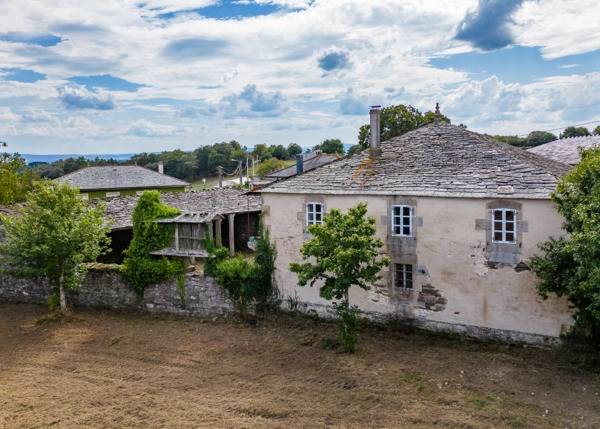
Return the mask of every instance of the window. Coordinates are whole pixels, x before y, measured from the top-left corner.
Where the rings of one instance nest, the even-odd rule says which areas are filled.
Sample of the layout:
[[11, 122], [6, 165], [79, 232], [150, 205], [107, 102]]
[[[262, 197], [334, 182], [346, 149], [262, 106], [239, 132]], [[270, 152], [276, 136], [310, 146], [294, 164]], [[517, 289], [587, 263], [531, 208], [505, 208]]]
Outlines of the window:
[[498, 243], [516, 243], [516, 225], [517, 227], [516, 211], [509, 209], [496, 209], [492, 211], [492, 241]]
[[401, 236], [412, 236], [412, 207], [405, 205], [398, 205], [396, 206], [392, 206], [392, 235]]
[[306, 204], [306, 222], [307, 226], [315, 224], [323, 224], [323, 204], [311, 202]]
[[412, 265], [408, 264], [394, 264], [394, 270], [395, 276], [394, 283], [396, 287], [404, 289], [413, 289], [413, 269]]
[[120, 196], [120, 192], [106, 192], [106, 197], [109, 198], [119, 197]]

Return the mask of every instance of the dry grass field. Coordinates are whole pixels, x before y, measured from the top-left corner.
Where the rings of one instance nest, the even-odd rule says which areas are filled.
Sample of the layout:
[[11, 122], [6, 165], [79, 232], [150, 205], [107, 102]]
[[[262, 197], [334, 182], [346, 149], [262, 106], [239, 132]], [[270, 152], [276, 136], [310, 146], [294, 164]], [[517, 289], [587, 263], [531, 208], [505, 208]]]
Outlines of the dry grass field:
[[45, 306], [0, 304], [0, 428], [421, 428], [600, 428], [600, 358], [596, 352], [518, 347], [447, 338], [404, 329], [362, 329], [358, 353], [351, 355], [325, 347], [335, 335], [334, 325], [294, 315], [277, 314], [258, 318], [257, 323], [247, 324], [233, 318], [223, 320], [186, 318], [76, 308], [66, 319], [49, 320]]

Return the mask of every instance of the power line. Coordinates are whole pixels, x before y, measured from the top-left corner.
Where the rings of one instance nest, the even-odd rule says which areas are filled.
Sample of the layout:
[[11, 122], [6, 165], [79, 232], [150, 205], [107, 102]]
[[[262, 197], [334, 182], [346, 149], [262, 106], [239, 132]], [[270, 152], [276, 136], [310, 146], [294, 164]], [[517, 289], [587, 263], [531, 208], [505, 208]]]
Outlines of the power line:
[[[591, 124], [600, 123], [600, 120], [596, 120], [594, 121], [571, 125], [564, 127], [560, 127], [552, 129], [546, 130], [541, 131], [543, 132], [549, 132], [553, 131], [562, 130], [569, 127], [577, 127]], [[529, 134], [525, 134], [521, 135], [517, 135], [517, 137], [527, 137], [528, 135]]]

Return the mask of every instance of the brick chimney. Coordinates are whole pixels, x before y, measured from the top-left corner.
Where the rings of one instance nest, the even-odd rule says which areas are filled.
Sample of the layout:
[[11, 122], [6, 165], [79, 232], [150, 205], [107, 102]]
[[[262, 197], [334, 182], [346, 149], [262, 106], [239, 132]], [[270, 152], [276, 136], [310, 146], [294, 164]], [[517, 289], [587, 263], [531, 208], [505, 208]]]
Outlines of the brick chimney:
[[159, 161], [158, 166], [158, 171], [160, 174], [164, 174], [164, 163], [163, 161]]
[[371, 106], [370, 115], [370, 156], [375, 157], [379, 157], [381, 152], [380, 145], [380, 116], [381, 112], [380, 107], [382, 106]]

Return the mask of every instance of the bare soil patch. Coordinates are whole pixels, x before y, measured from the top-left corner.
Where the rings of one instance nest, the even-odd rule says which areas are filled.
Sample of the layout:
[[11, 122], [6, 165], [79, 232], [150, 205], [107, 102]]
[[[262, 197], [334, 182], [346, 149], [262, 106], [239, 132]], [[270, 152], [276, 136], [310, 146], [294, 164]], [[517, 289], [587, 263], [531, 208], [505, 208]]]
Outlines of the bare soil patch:
[[600, 363], [597, 352], [516, 347], [435, 336], [406, 330], [363, 328], [358, 351], [354, 356], [325, 348], [335, 336], [335, 327], [329, 323], [293, 315], [277, 314], [257, 318], [257, 323], [247, 324], [235, 319], [216, 320], [77, 309], [66, 319], [39, 321], [48, 312], [43, 306], [0, 304], [0, 428], [447, 428], [600, 428], [600, 377], [596, 371]]

